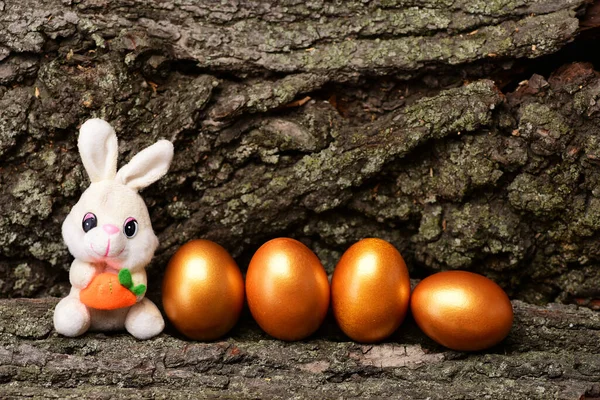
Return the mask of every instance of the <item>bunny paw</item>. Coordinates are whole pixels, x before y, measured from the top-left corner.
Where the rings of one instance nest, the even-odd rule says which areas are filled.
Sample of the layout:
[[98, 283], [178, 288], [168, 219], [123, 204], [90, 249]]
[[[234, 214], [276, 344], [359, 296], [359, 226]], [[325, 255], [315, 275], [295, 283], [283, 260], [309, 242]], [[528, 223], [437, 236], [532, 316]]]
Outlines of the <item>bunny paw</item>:
[[130, 308], [125, 321], [125, 327], [128, 332], [135, 337], [142, 340], [151, 338], [161, 333], [165, 325], [164, 320], [160, 312], [154, 303], [145, 297], [144, 299]]
[[86, 306], [77, 299], [72, 297], [66, 297], [57, 304], [54, 314], [54, 324], [55, 328], [58, 333], [68, 337], [75, 337], [81, 335], [87, 331], [90, 325], [90, 313]]

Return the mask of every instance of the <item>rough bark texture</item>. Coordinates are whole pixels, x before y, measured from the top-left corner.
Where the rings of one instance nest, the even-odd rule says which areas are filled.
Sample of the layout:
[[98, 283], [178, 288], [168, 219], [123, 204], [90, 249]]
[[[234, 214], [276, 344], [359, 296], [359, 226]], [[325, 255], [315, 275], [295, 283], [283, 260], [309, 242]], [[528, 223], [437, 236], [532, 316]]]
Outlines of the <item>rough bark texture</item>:
[[458, 268], [480, 271], [500, 282], [512, 296], [532, 302], [585, 300], [590, 305], [600, 294], [598, 231], [600, 227], [598, 104], [600, 81], [590, 65], [575, 64], [544, 78], [537, 74], [513, 91], [503, 94], [487, 76], [499, 76], [522, 58], [532, 58], [555, 52], [576, 36], [582, 1], [483, 1], [373, 2], [207, 2], [85, 1], [0, 1], [0, 283], [3, 296], [63, 295], [70, 258], [60, 237], [60, 223], [87, 183], [75, 146], [78, 125], [91, 116], [105, 117], [116, 126], [121, 142], [121, 162], [128, 160], [134, 152], [163, 136], [175, 142], [176, 155], [170, 175], [144, 193], [162, 244], [152, 266], [157, 282], [169, 256], [186, 240], [203, 237], [222, 243], [236, 256], [243, 269], [252, 252], [266, 239], [283, 235], [298, 237], [316, 250], [330, 273], [343, 249], [366, 235], [387, 238], [401, 250], [416, 277], [441, 269]]
[[[265, 240], [282, 235], [299, 238], [317, 252], [329, 273], [350, 243], [367, 236], [385, 238], [398, 247], [416, 278], [445, 268], [479, 271], [500, 283], [512, 297], [534, 303], [563, 300], [600, 308], [600, 76], [591, 64], [577, 63], [560, 66], [548, 58], [576, 38], [586, 5], [584, 0], [270, 1], [115, 1], [0, 0], [0, 297], [65, 295], [70, 257], [60, 237], [60, 223], [88, 183], [75, 147], [78, 126], [89, 117], [102, 117], [114, 124], [120, 139], [120, 162], [125, 162], [140, 149], [163, 137], [174, 141], [176, 154], [170, 174], [143, 193], [162, 244], [150, 268], [150, 296], [155, 298], [167, 260], [180, 245], [193, 238], [210, 238], [225, 246], [245, 269], [250, 256]], [[182, 341], [173, 331], [147, 342], [137, 342], [129, 336], [90, 334], [78, 339], [65, 339], [52, 334], [51, 315], [55, 300], [0, 300], [0, 396], [175, 398], [181, 397], [318, 398], [346, 397], [453, 398], [600, 398], [600, 315], [590, 310], [558, 305], [543, 308], [515, 301], [516, 325], [502, 346], [480, 354], [451, 353], [430, 342], [409, 322], [387, 343], [367, 347], [348, 342], [330, 322], [310, 341], [288, 344], [266, 338], [247, 317], [224, 342], [206, 344]], [[597, 27], [598, 4], [581, 26], [591, 32]]]
[[515, 323], [512, 331], [502, 344], [483, 353], [459, 353], [445, 350], [431, 342], [409, 321], [386, 343], [366, 346], [347, 341], [331, 324], [327, 324], [309, 341], [286, 343], [268, 338], [249, 320], [244, 320], [227, 339], [212, 343], [189, 342], [165, 333], [150, 341], [138, 341], [125, 334], [106, 335], [89, 333], [79, 339], [66, 339], [53, 333], [51, 314], [55, 299], [29, 300], [0, 300], [0, 395], [5, 399], [28, 397], [109, 399], [114, 397], [171, 399], [186, 398], [287, 398], [304, 399], [327, 398], [477, 399], [595, 399], [600, 397], [600, 314], [589, 309], [555, 304], [545, 307], [533, 306], [515, 300]]

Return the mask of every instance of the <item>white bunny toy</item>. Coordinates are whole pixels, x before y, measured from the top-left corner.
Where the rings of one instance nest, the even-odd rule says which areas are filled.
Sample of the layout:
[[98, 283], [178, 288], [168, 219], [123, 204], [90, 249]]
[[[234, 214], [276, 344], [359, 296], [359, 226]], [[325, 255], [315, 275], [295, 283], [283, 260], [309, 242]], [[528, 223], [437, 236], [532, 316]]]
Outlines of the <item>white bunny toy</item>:
[[89, 329], [102, 331], [126, 329], [130, 334], [139, 339], [148, 339], [161, 333], [164, 327], [164, 320], [156, 305], [144, 297], [147, 283], [146, 266], [151, 260], [158, 245], [158, 239], [153, 231], [147, 208], [138, 191], [156, 181], [166, 174], [173, 157], [173, 144], [166, 140], [161, 140], [140, 152], [117, 172], [118, 143], [115, 132], [109, 123], [100, 119], [90, 119], [81, 126], [78, 142], [79, 151], [85, 168], [92, 183], [84, 192], [63, 223], [62, 234], [70, 252], [75, 258], [70, 269], [71, 290], [68, 296], [59, 302], [54, 313], [54, 325], [57, 332], [68, 337], [80, 336]]

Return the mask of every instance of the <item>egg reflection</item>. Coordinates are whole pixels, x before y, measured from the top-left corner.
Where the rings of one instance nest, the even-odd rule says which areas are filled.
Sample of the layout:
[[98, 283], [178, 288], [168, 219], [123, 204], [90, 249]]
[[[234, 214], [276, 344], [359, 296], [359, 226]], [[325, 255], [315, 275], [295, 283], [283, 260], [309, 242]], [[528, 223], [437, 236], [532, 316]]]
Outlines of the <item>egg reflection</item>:
[[278, 238], [270, 241], [261, 246], [252, 258], [246, 275], [246, 289], [249, 308], [254, 318], [262, 329], [270, 335], [278, 339], [290, 341], [306, 338], [319, 328], [325, 317], [328, 309], [330, 294], [329, 284], [324, 268], [316, 255], [307, 247], [299, 241], [288, 238]]
[[225, 249], [216, 243], [206, 240], [194, 240], [182, 246], [172, 257], [167, 268], [163, 282], [162, 291], [163, 306], [167, 317], [176, 328], [187, 337], [198, 340], [214, 340], [225, 334], [234, 326], [238, 319], [244, 303], [244, 282], [239, 268], [233, 259]]
[[512, 306], [507, 295], [496, 283], [485, 277], [474, 273], [463, 271], [448, 271], [435, 274], [421, 281], [414, 290], [411, 299], [411, 311], [416, 322], [423, 332], [437, 342], [451, 349], [465, 351], [474, 351], [488, 348], [498, 343], [505, 338], [511, 329], [513, 318]]
[[350, 247], [343, 255], [335, 268], [332, 280], [332, 305], [335, 318], [343, 332], [352, 339], [359, 342], [376, 342], [384, 339], [393, 333], [400, 325], [404, 319], [408, 308], [410, 292], [410, 285], [408, 271], [402, 257], [392, 244], [380, 239], [371, 238], [361, 240]]

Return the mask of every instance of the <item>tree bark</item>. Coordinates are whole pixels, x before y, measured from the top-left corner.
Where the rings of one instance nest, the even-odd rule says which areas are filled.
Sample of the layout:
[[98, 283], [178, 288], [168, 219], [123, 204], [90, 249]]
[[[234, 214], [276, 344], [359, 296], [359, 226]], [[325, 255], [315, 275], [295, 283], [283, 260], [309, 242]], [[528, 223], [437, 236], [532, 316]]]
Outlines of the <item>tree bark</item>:
[[120, 138], [120, 164], [162, 136], [175, 142], [176, 157], [168, 176], [143, 193], [162, 244], [149, 271], [157, 282], [172, 252], [188, 240], [202, 237], [220, 242], [235, 256], [243, 270], [259, 244], [278, 235], [300, 238], [318, 253], [329, 273], [348, 245], [365, 236], [383, 237], [396, 245], [408, 261], [413, 277], [444, 269], [465, 269], [484, 273], [499, 282], [513, 297], [537, 304], [556, 300], [597, 306], [600, 290], [599, 204], [598, 77], [590, 64], [573, 64], [546, 76], [534, 75], [517, 87], [514, 77], [523, 65], [534, 65], [523, 61], [556, 52], [576, 37], [585, 2], [548, 0], [503, 3], [471, 1], [443, 2], [350, 1], [339, 4], [285, 0], [274, 2], [187, 2], [22, 0], [0, 2], [0, 284], [2, 296], [64, 295], [70, 257], [60, 237], [60, 223], [88, 183], [75, 147], [78, 125], [94, 115], [113, 122]]
[[315, 250], [330, 274], [344, 249], [363, 237], [380, 237], [393, 243], [407, 260], [412, 277], [422, 277], [442, 269], [465, 269], [485, 274], [501, 284], [515, 300], [515, 326], [507, 339], [493, 350], [471, 354], [448, 351], [430, 341], [409, 321], [386, 343], [366, 347], [346, 340], [331, 320], [310, 340], [288, 344], [267, 338], [246, 315], [228, 338], [214, 343], [187, 342], [170, 329], [154, 340], [139, 342], [124, 334], [89, 334], [73, 340], [57, 336], [52, 329], [53, 299], [0, 300], [0, 397], [101, 398], [233, 398], [399, 398], [600, 399], [600, 315], [588, 309], [555, 304], [543, 307], [530, 304], [562, 301], [600, 309], [600, 137], [600, 78], [596, 64], [573, 63], [594, 50], [578, 51], [580, 27], [589, 34], [599, 27], [597, 2], [586, 17], [585, 0], [447, 1], [239, 1], [51, 0], [0, 0], [0, 297], [64, 296], [68, 289], [67, 271], [71, 258], [59, 235], [61, 222], [88, 184], [76, 147], [77, 128], [89, 117], [103, 117], [114, 125], [120, 140], [120, 165], [161, 137], [174, 141], [175, 158], [169, 175], [143, 192], [161, 245], [149, 269], [149, 295], [155, 299], [168, 258], [188, 239], [207, 238], [226, 246], [244, 270], [253, 252], [267, 239], [279, 236], [297, 237]]
[[533, 306], [514, 300], [515, 323], [507, 339], [495, 348], [479, 353], [463, 353], [446, 350], [427, 339], [410, 320], [405, 322], [397, 333], [383, 344], [362, 345], [351, 342], [341, 334], [330, 320], [312, 339], [289, 343], [268, 338], [247, 317], [223, 340], [210, 343], [189, 342], [167, 332], [149, 341], [138, 341], [125, 334], [89, 334], [75, 339], [65, 338], [53, 333], [51, 314], [56, 301], [51, 299], [0, 300], [0, 394], [3, 399], [22, 398], [146, 398], [167, 399], [192, 398], [294, 398], [298, 399], [329, 398], [478, 399], [595, 399], [600, 397], [600, 314], [585, 308], [553, 304], [546, 307]]

